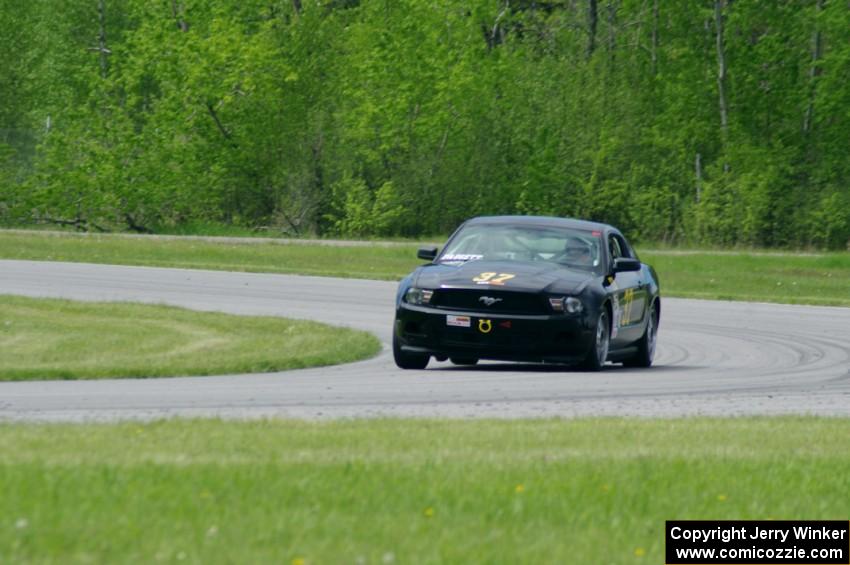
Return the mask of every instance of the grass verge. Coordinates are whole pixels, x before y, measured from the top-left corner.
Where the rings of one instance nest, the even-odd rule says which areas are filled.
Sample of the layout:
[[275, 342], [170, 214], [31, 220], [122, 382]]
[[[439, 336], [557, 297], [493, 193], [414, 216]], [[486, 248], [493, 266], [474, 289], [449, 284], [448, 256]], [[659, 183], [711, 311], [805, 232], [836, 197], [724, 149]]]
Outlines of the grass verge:
[[155, 377], [276, 371], [354, 361], [377, 353], [381, 349], [378, 340], [369, 333], [309, 322], [269, 317], [250, 317], [213, 313], [201, 313], [172, 307], [117, 303], [85, 303], [51, 299], [35, 299], [0, 295], [0, 381], [44, 379], [88, 379], [118, 377]]
[[711, 252], [680, 254], [674, 252], [648, 251], [641, 254], [641, 259], [653, 265], [661, 280], [663, 294], [680, 297], [710, 299], [756, 301], [800, 304], [850, 306], [850, 253], [800, 254], [802, 255], [758, 253], [715, 254]]
[[[46, 260], [296, 274], [392, 280], [400, 279], [421, 262], [415, 256], [416, 244], [401, 244], [389, 246], [342, 246], [268, 243], [224, 238], [220, 241], [189, 239], [130, 238], [105, 235], [85, 236], [37, 232], [0, 232], [0, 258]], [[647, 250], [641, 252], [642, 259], [655, 267], [659, 274], [664, 295], [697, 298], [739, 300], [825, 305], [850, 306], [850, 252], [793, 255], [788, 253], [690, 251], [684, 254], [673, 250]]]
[[47, 232], [12, 233], [0, 231], [0, 258], [80, 262], [238, 271], [294, 274], [372, 279], [397, 280], [417, 264], [415, 245], [402, 245], [389, 247], [286, 244], [270, 243], [248, 239], [223, 238], [219, 241], [192, 238], [126, 237], [110, 235], [82, 235]]
[[267, 421], [245, 423], [177, 420], [144, 424], [94, 425], [0, 425], [0, 561], [54, 563], [89, 562], [292, 563], [663, 563], [663, 527], [666, 519], [846, 519], [850, 488], [850, 421], [844, 419], [772, 418], [744, 419], [517, 421], [354, 421], [323, 423]]

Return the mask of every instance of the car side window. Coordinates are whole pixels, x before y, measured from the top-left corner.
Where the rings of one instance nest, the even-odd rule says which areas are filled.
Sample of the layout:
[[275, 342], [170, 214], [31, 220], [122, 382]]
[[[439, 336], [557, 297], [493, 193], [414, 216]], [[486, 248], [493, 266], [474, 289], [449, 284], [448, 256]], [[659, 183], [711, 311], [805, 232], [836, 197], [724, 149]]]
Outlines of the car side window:
[[612, 233], [609, 237], [609, 242], [612, 260], [619, 258], [637, 258], [634, 254], [625, 239], [620, 236]]
[[626, 238], [622, 238], [621, 244], [621, 248], [623, 252], [623, 256], [630, 258], [638, 259], [638, 257], [631, 246], [625, 239]]
[[622, 251], [619, 242], [615, 235], [609, 235], [609, 247], [610, 255], [612, 260], [622, 257]]

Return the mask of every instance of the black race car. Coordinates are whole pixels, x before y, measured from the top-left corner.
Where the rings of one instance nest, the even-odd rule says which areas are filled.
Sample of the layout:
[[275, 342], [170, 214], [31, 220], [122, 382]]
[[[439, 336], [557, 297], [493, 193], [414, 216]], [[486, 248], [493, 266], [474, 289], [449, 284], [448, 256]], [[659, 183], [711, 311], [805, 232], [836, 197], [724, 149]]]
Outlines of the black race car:
[[480, 359], [581, 364], [585, 369], [597, 371], [608, 361], [649, 368], [653, 361], [661, 309], [658, 278], [653, 268], [642, 263], [623, 235], [611, 225], [564, 218], [515, 216], [478, 217], [461, 224], [438, 255], [437, 247], [419, 249], [418, 257], [429, 261], [399, 282], [393, 336], [393, 351], [396, 364], [403, 369], [424, 369], [432, 357], [462, 365], [475, 364]]

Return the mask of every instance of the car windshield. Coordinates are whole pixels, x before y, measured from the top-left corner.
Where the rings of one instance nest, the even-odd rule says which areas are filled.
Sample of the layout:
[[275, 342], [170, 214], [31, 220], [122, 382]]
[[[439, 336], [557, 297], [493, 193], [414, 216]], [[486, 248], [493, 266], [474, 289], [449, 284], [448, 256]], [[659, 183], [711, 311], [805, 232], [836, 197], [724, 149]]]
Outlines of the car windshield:
[[483, 260], [512, 261], [540, 261], [556, 263], [602, 274], [603, 265], [601, 232], [567, 228], [542, 226], [484, 224], [474, 224], [465, 227], [451, 239], [438, 260], [444, 264], [459, 264], [469, 261]]

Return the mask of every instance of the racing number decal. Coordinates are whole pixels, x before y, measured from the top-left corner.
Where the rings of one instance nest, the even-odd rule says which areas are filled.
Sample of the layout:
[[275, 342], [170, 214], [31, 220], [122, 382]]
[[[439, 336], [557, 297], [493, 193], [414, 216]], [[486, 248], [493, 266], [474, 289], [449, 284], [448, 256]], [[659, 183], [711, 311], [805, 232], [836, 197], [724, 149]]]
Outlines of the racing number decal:
[[627, 326], [631, 323], [631, 319], [634, 295], [634, 289], [626, 289], [620, 299], [615, 291], [612, 297], [614, 320], [613, 319], [611, 338], [617, 338], [619, 328]]
[[482, 333], [486, 334], [492, 332], [492, 323], [490, 319], [478, 319], [478, 330]]
[[630, 288], [625, 291], [623, 298], [623, 309], [621, 317], [621, 325], [624, 326], [629, 325], [631, 321], [632, 310], [634, 294], [634, 289]]
[[472, 278], [473, 281], [480, 284], [482, 283], [486, 283], [492, 278], [498, 274], [494, 272], [484, 272]]
[[492, 284], [503, 285], [506, 281], [515, 277], [515, 274], [509, 274], [503, 273], [498, 276], [494, 278], [489, 282]]
[[478, 284], [483, 284], [504, 285], [506, 281], [515, 277], [515, 274], [490, 272], [483, 272], [471, 279]]

